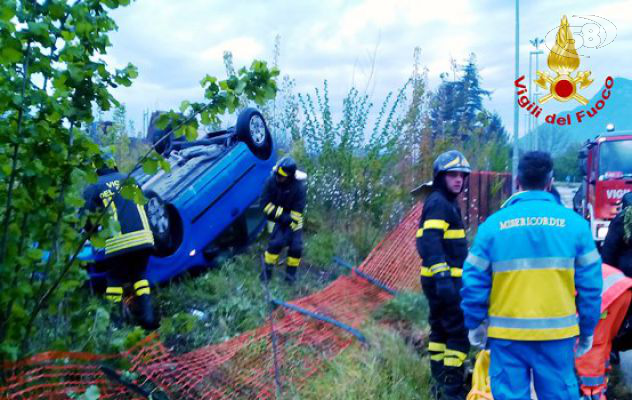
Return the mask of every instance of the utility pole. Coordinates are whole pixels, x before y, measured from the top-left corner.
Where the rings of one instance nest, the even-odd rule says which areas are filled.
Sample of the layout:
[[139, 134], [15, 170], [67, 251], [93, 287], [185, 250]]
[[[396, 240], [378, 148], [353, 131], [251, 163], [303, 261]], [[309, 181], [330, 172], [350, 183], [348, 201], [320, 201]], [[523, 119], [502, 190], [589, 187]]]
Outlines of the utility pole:
[[[533, 102], [537, 102], [539, 95], [539, 87], [536, 86], [536, 93], [531, 93], [533, 80], [532, 75], [532, 56], [535, 55], [536, 61], [535, 69], [536, 75], [539, 68], [539, 55], [544, 53], [542, 50], [539, 50], [539, 46], [545, 41], [537, 37], [529, 42], [535, 47], [535, 51], [530, 51], [529, 56], [529, 96]], [[538, 135], [536, 130], [537, 124], [537, 119], [533, 115], [529, 113], [528, 115], [529, 123], [529, 131], [530, 136], [535, 136], [531, 139], [533, 139], [534, 146], [533, 150], [538, 150], [539, 145], [538, 140]]]
[[[519, 110], [517, 100], [518, 99], [514, 98], [514, 118], [513, 141], [512, 173], [512, 193], [516, 192], [516, 182], [518, 163], [518, 141], [519, 119]], [[515, 0], [515, 80], [519, 79], [519, 0]]]

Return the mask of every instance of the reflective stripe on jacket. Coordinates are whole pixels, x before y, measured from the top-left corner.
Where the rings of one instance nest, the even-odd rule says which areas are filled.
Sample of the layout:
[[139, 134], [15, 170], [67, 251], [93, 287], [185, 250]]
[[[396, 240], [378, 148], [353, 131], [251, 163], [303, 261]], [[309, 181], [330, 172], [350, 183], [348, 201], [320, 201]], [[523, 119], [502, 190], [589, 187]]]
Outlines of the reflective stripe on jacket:
[[605, 312], [614, 301], [625, 292], [632, 288], [632, 279], [627, 277], [619, 270], [607, 264], [602, 264], [603, 283], [602, 296], [601, 313]]
[[506, 202], [502, 209], [488, 218], [480, 227], [471, 250], [464, 264], [462, 302], [466, 325], [470, 329], [477, 327], [484, 319], [489, 319], [489, 337], [513, 340], [554, 340], [572, 337], [582, 333], [588, 335], [592, 334], [599, 319], [600, 313], [602, 281], [601, 272], [601, 260], [594, 243], [587, 222], [577, 214], [558, 203], [550, 193], [542, 191], [529, 191], [516, 194]]
[[100, 209], [107, 208], [109, 217], [120, 225], [120, 232], [114, 236], [106, 240], [105, 247], [105, 257], [123, 254], [127, 252], [152, 248], [154, 244], [154, 239], [144, 207], [131, 200], [126, 199], [121, 195], [120, 190], [125, 178], [123, 174], [114, 171], [108, 174], [100, 176], [97, 183], [89, 186], [84, 193], [87, 209], [93, 211]]

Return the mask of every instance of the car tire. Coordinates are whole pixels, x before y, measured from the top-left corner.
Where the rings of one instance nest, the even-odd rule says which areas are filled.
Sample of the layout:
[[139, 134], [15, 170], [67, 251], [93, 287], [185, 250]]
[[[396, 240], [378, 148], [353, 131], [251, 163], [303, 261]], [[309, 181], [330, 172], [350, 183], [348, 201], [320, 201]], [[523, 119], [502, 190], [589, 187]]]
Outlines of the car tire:
[[272, 150], [272, 138], [262, 114], [257, 110], [253, 108], [247, 108], [239, 114], [235, 128], [235, 132], [237, 139], [245, 143], [256, 157], [265, 160], [271, 156]]
[[148, 192], [146, 195], [148, 202], [145, 207], [150, 227], [153, 233], [156, 253], [160, 255], [171, 252], [174, 246], [174, 241], [172, 235], [172, 219], [167, 205], [155, 192]]

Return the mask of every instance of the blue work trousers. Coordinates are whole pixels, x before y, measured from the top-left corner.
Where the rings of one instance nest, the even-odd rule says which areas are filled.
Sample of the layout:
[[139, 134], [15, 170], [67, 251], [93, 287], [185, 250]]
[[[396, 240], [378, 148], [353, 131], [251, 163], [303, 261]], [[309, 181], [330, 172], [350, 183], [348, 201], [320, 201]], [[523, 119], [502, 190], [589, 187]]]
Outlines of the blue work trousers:
[[538, 399], [545, 400], [579, 400], [579, 392], [577, 380], [574, 368], [574, 352], [575, 338], [547, 341], [515, 341], [490, 338], [488, 343], [491, 357], [490, 371], [491, 387], [494, 400], [530, 400], [531, 374], [533, 373], [534, 385]]

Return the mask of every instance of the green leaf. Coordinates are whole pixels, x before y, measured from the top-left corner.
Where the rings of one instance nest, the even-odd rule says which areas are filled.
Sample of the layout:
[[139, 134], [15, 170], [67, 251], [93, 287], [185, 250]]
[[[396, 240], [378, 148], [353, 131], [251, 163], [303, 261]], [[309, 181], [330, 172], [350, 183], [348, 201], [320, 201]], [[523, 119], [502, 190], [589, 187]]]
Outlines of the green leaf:
[[179, 109], [183, 113], [189, 108], [190, 104], [190, 102], [185, 100], [185, 101], [182, 102]]
[[161, 169], [162, 169], [166, 172], [170, 172], [171, 170], [171, 166], [169, 162], [163, 158], [159, 160], [159, 161]]
[[105, 239], [97, 236], [93, 236], [90, 240], [91, 244], [96, 248], [98, 249], [102, 249], [105, 248], [106, 244]]
[[4, 47], [0, 52], [0, 63], [5, 64], [10, 64], [18, 62], [22, 59], [22, 52], [14, 48], [10, 47]]
[[72, 41], [75, 37], [76, 36], [74, 32], [68, 31], [63, 30], [61, 33], [62, 38], [66, 41]]
[[15, 12], [15, 4], [13, 4], [13, 7], [7, 5], [0, 7], [0, 20], [4, 22], [8, 22], [9, 21], [16, 15]]
[[142, 163], [143, 171], [148, 174], [152, 175], [156, 173], [158, 169], [158, 163], [156, 160], [152, 159], [147, 159]]
[[187, 141], [192, 141], [196, 140], [198, 135], [197, 130], [194, 126], [190, 125], [186, 125], [185, 128], [185, 134]]

